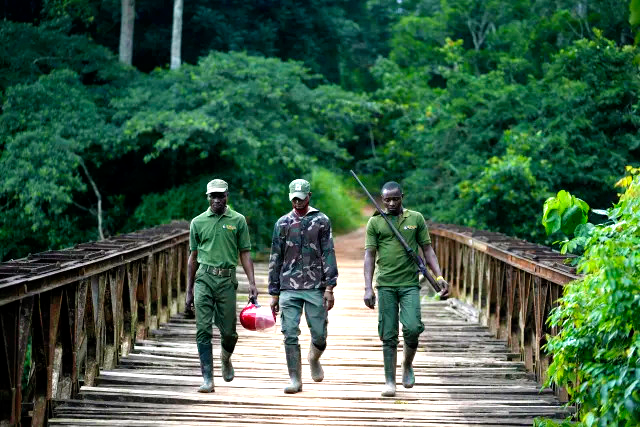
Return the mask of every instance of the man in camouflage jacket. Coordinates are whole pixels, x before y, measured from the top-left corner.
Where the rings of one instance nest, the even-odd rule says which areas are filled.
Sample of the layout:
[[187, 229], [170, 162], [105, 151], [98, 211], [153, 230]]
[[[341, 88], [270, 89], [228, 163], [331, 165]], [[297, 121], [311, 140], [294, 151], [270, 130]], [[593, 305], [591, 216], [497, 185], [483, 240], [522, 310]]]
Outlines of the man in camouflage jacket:
[[298, 338], [300, 332], [299, 325], [303, 307], [312, 339], [308, 357], [313, 380], [319, 382], [323, 380], [324, 374], [319, 359], [326, 347], [328, 312], [334, 305], [333, 289], [336, 285], [338, 274], [330, 221], [326, 215], [309, 205], [311, 195], [309, 182], [297, 178], [289, 184], [289, 197], [292, 203], [293, 210], [279, 219], [275, 225], [270, 257], [268, 290], [272, 298], [271, 306], [274, 312], [281, 311], [281, 325], [284, 336], [286, 358], [291, 383], [284, 389], [284, 393], [296, 393], [302, 390], [301, 375], [301, 353]]

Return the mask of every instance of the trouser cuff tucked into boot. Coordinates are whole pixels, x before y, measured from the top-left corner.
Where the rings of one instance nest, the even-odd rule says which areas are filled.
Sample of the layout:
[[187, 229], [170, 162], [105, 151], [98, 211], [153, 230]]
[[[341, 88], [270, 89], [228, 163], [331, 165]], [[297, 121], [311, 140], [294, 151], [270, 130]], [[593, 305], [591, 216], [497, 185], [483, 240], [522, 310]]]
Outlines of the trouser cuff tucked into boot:
[[393, 347], [388, 347], [384, 346], [383, 349], [384, 371], [385, 373], [385, 386], [381, 394], [384, 397], [391, 397], [395, 396], [396, 390], [396, 376], [397, 354], [397, 348]]
[[213, 370], [213, 362], [212, 347], [211, 343], [197, 343], [197, 345], [200, 361], [201, 370], [203, 378], [203, 383], [198, 390], [198, 392], [205, 393], [209, 393], [214, 391]]
[[232, 354], [226, 350], [222, 347], [220, 356], [221, 364], [222, 376], [225, 382], [231, 382], [234, 378], [234, 369], [230, 359]]
[[415, 383], [415, 378], [412, 364], [417, 350], [417, 348], [410, 348], [405, 342], [403, 349], [402, 379], [403, 386], [406, 388], [412, 388]]
[[285, 345], [286, 358], [290, 380], [290, 384], [284, 388], [284, 392], [288, 394], [298, 393], [302, 390], [301, 373], [301, 353], [299, 345]]
[[312, 343], [311, 343], [308, 356], [308, 360], [310, 367], [312, 379], [316, 382], [321, 382], [324, 377], [324, 372], [319, 360], [325, 349], [321, 350]]

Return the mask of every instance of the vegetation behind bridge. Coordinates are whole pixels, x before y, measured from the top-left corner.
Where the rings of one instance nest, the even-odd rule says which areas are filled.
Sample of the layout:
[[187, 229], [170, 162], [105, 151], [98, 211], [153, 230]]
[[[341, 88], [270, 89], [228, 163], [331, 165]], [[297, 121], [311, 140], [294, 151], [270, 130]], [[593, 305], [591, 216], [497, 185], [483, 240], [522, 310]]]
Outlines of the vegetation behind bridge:
[[[116, 1], [81, 0], [31, 1], [30, 8], [5, 6], [1, 27], [0, 82], [3, 103], [0, 118], [0, 208], [0, 258], [6, 259], [100, 237], [99, 227], [106, 236], [176, 218], [190, 218], [207, 207], [201, 188], [210, 177], [223, 176], [231, 183], [231, 204], [246, 215], [259, 248], [268, 245], [272, 222], [288, 208], [286, 185], [293, 177], [314, 175], [323, 182], [341, 181], [350, 167], [368, 176], [371, 187], [391, 178], [404, 183], [408, 205], [435, 220], [487, 228], [538, 241], [547, 241], [538, 219], [543, 200], [563, 188], [595, 207], [608, 207], [617, 199], [611, 185], [640, 158], [638, 53], [633, 44], [635, 28], [629, 24], [629, 1], [596, 2], [465, 0], [296, 2], [297, 8], [286, 2], [221, 2], [215, 7], [201, 0], [185, 5], [184, 64], [179, 70], [167, 70], [171, 11], [170, 2], [137, 1], [133, 67], [122, 66], [114, 55], [119, 9]], [[331, 207], [338, 202], [321, 201], [319, 192], [316, 203]]]

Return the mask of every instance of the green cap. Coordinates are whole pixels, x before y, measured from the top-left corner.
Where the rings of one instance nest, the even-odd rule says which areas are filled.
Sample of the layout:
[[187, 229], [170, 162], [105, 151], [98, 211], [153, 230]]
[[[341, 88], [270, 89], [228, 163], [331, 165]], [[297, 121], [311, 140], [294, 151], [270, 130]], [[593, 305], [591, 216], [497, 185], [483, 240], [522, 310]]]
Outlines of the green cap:
[[289, 184], [289, 200], [293, 200], [294, 198], [305, 199], [310, 191], [310, 183], [303, 179], [296, 179]]
[[206, 194], [213, 193], [226, 192], [228, 189], [228, 183], [223, 180], [219, 179], [215, 179], [210, 181], [207, 185], [207, 189]]

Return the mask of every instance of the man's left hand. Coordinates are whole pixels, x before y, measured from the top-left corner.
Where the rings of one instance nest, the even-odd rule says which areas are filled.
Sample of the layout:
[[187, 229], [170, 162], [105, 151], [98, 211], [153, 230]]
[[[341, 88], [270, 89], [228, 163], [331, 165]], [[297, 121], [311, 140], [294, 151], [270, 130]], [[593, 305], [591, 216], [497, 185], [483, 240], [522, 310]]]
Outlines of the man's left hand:
[[332, 309], [334, 305], [334, 298], [333, 291], [328, 289], [326, 289], [323, 296], [323, 304], [326, 310], [328, 311]]
[[249, 297], [252, 298], [257, 298], [258, 294], [258, 292], [257, 288], [255, 284], [249, 284]]

